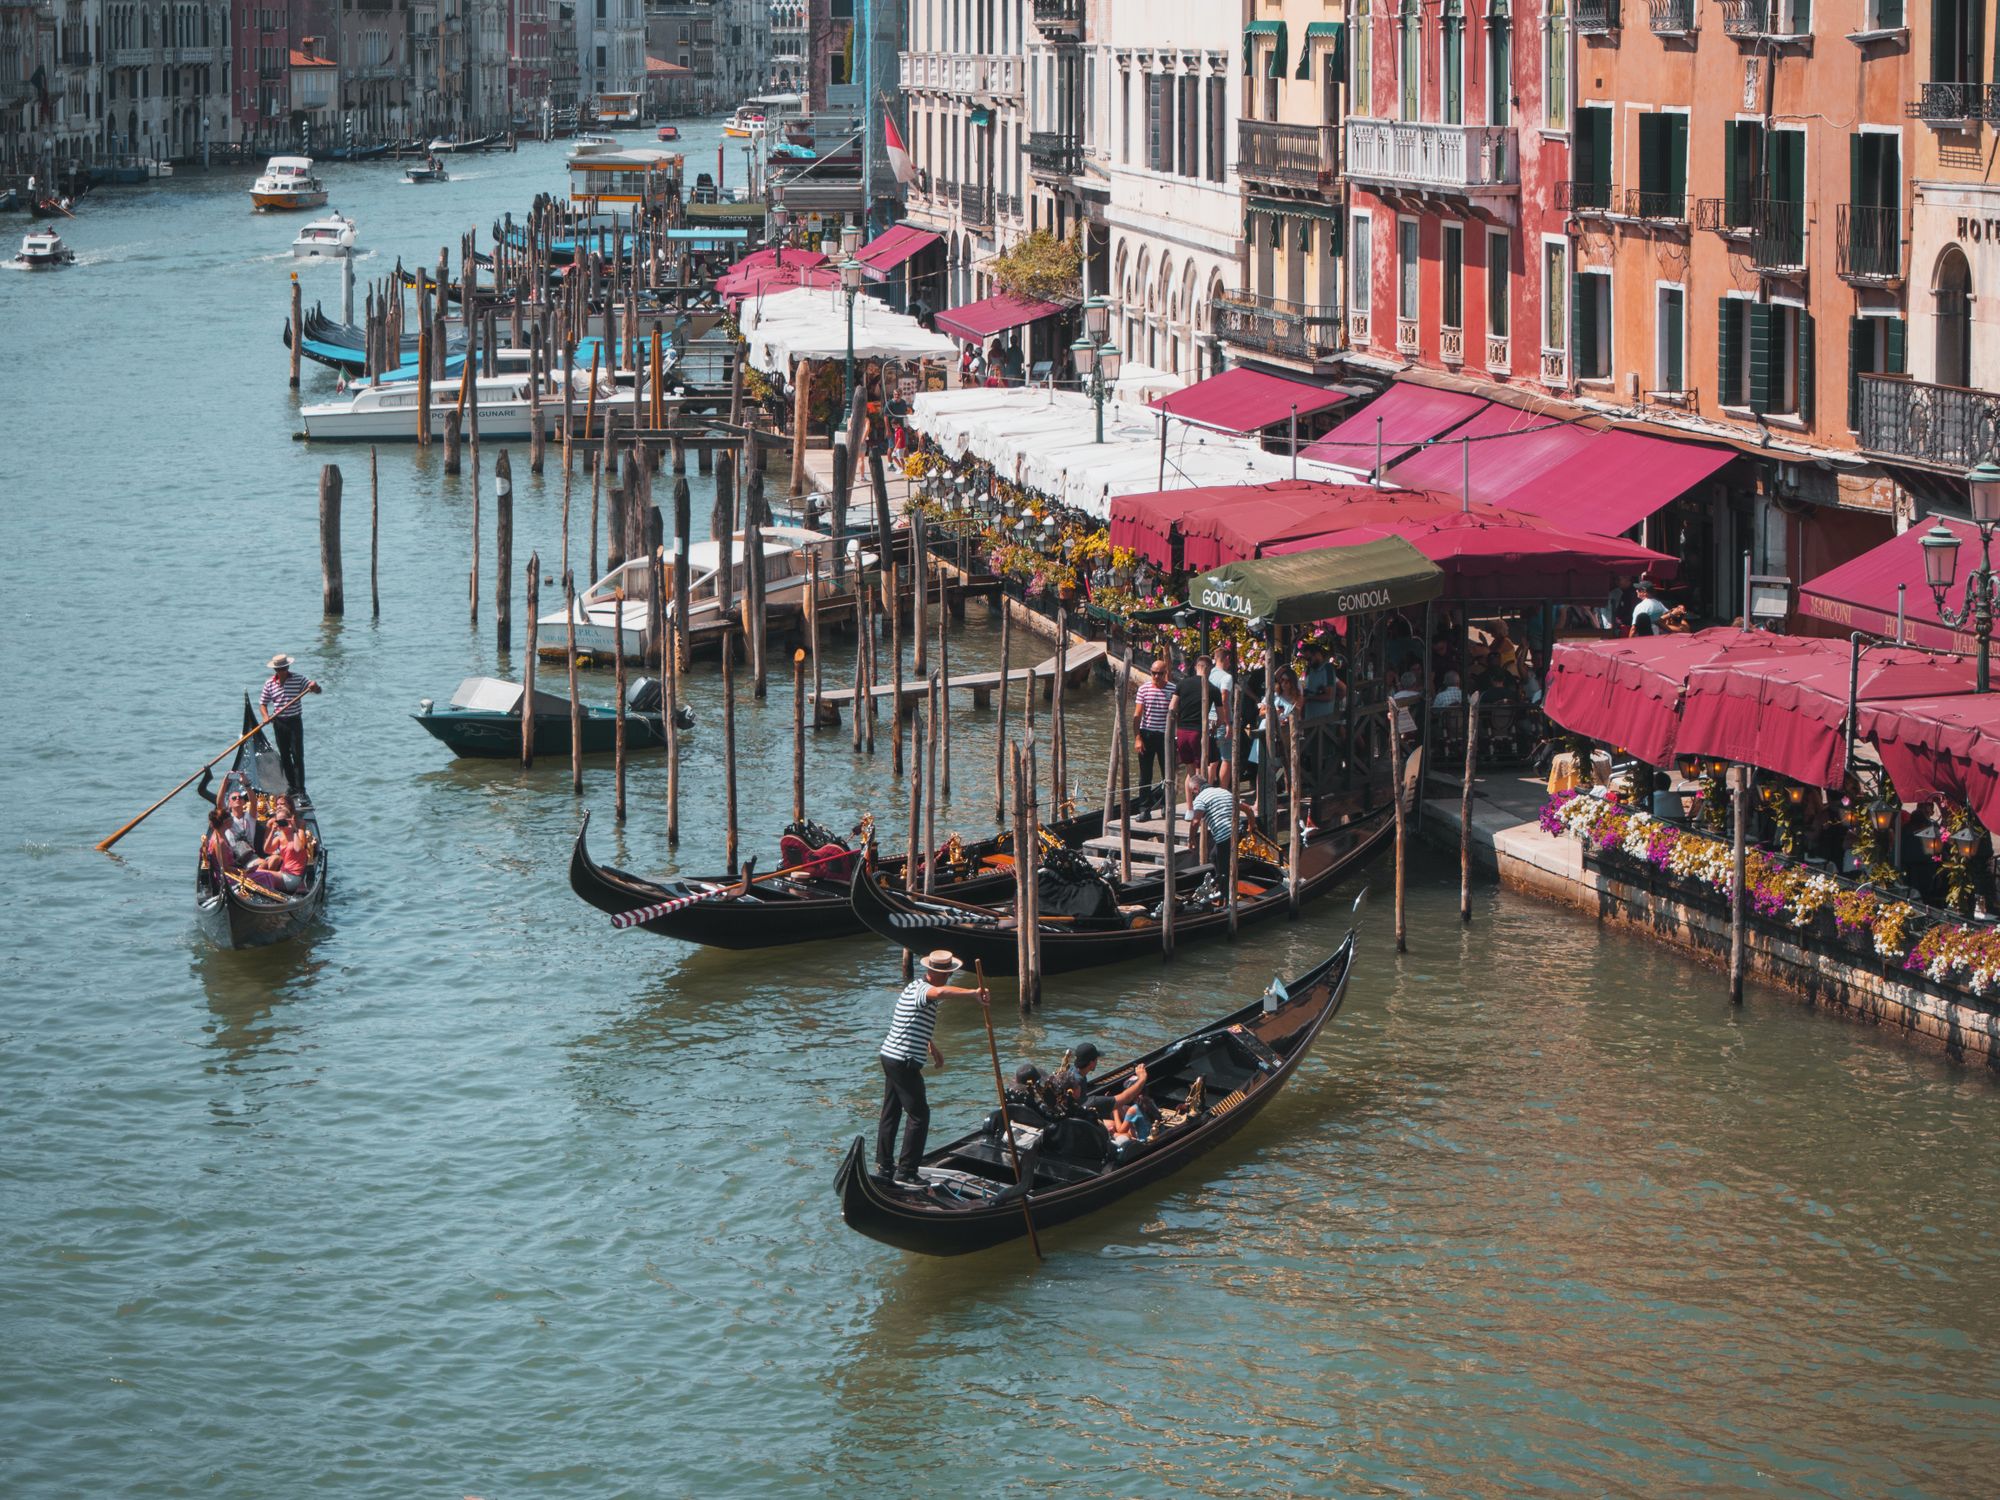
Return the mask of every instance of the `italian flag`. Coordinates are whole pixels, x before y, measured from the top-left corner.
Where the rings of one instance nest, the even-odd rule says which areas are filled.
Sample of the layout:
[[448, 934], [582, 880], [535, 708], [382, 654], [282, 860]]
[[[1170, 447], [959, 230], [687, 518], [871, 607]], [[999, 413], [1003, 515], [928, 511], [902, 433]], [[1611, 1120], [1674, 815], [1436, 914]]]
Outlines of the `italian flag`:
[[884, 120], [885, 142], [887, 156], [896, 180], [901, 184], [907, 185], [915, 178], [916, 170], [892, 116], [885, 113]]

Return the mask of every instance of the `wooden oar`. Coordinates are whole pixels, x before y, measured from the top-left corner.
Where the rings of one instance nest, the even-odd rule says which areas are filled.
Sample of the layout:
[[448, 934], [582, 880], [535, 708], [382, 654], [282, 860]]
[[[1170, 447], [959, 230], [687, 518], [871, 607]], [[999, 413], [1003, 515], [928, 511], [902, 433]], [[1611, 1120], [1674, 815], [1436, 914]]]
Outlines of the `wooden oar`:
[[1022, 1190], [1021, 1205], [1028, 1236], [1038, 1262], [1043, 1258], [1027, 1197], [1027, 1183], [1022, 1171], [1018, 1147], [1012, 1132], [1003, 1078], [997, 1054], [997, 1045], [991, 1019], [990, 1004], [981, 960], [976, 960], [976, 972], [1003, 1126], [1011, 1162], [1016, 1174], [1017, 1184]]
[[[235, 750], [273, 721], [290, 704], [285, 704], [276, 709], [230, 745], [206, 762], [187, 778], [136, 817], [95, 846], [98, 850], [107, 852], [130, 831], [199, 778], [215, 764]], [[313, 684], [309, 682], [305, 691], [310, 691]]]

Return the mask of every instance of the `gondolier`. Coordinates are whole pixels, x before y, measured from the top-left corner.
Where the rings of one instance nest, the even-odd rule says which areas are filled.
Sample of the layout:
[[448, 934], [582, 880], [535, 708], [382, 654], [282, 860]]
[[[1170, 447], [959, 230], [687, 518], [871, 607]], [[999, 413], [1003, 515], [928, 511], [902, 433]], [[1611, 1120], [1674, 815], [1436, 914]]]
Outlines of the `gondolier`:
[[[927, 1095], [922, 1070], [927, 1061], [944, 1062], [933, 1040], [938, 1003], [949, 995], [977, 999], [983, 1006], [990, 1003], [990, 991], [958, 988], [947, 982], [964, 964], [947, 950], [937, 949], [925, 956], [922, 973], [903, 989], [896, 1004], [891, 1028], [879, 1052], [885, 1083], [876, 1148], [877, 1175], [891, 1177], [899, 1184], [919, 1186], [917, 1165], [923, 1154], [929, 1119]], [[901, 1155], [896, 1154], [897, 1133], [907, 1115]]]
[[276, 715], [273, 726], [280, 762], [291, 791], [302, 801], [306, 800], [303, 748], [301, 701], [306, 693], [319, 693], [323, 690], [316, 681], [308, 681], [293, 672], [293, 658], [280, 652], [267, 663], [273, 674], [263, 687], [260, 699], [261, 716]]

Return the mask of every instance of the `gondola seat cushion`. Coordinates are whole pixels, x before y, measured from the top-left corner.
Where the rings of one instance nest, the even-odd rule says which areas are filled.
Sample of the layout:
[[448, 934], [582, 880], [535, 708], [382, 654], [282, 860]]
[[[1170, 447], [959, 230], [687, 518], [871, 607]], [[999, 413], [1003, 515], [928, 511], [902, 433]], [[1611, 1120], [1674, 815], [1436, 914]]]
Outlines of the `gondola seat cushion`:
[[816, 879], [849, 882], [852, 878], [859, 851], [845, 849], [836, 843], [814, 847], [792, 833], [781, 835], [780, 845], [781, 867], [788, 868], [811, 863], [811, 870], [800, 872]]

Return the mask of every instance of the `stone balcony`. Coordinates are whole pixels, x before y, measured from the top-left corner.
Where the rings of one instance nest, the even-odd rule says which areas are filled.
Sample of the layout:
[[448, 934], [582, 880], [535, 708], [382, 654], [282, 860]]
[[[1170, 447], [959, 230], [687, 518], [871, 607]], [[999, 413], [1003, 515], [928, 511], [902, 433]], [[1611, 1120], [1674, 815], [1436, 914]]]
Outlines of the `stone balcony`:
[[902, 53], [900, 57], [900, 85], [906, 90], [923, 90], [969, 96], [1019, 97], [1022, 90], [1023, 58], [1012, 54]]
[[1216, 331], [1223, 342], [1274, 356], [1313, 363], [1331, 359], [1343, 346], [1341, 316], [1337, 306], [1301, 303], [1255, 293], [1227, 293], [1215, 304]]
[[1506, 127], [1444, 124], [1351, 118], [1345, 122], [1345, 174], [1351, 181], [1384, 191], [1410, 190], [1470, 197], [1519, 194], [1519, 163], [1513, 130]]

